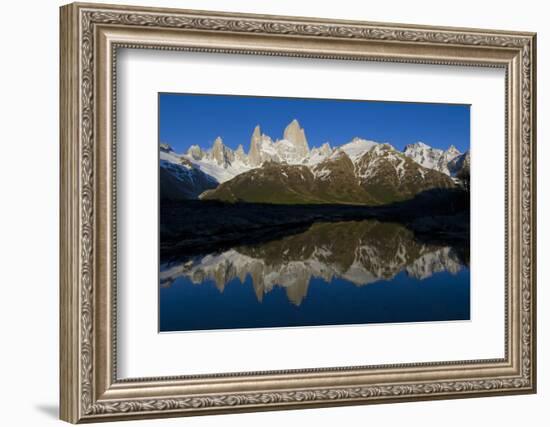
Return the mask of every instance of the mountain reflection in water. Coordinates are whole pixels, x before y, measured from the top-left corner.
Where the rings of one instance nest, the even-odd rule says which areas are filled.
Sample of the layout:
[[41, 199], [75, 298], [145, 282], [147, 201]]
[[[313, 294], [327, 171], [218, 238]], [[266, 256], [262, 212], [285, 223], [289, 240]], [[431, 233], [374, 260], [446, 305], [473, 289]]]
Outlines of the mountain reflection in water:
[[[179, 261], [161, 265], [160, 277], [161, 295], [161, 331], [163, 320], [163, 292], [172, 287], [181, 286], [215, 286], [219, 294], [224, 293], [227, 286], [237, 286], [250, 283], [258, 303], [262, 303], [268, 295], [278, 289], [283, 289], [287, 302], [298, 308], [308, 300], [308, 292], [313, 281], [320, 278], [326, 285], [336, 285], [347, 289], [343, 284], [361, 287], [383, 281], [385, 286], [391, 286], [391, 282], [398, 276], [404, 276], [399, 280], [423, 281], [439, 273], [448, 273], [445, 277], [457, 275], [465, 269], [467, 274], [461, 276], [469, 292], [469, 273], [462, 248], [422, 242], [415, 238], [414, 233], [402, 225], [369, 220], [334, 223], [315, 223], [307, 231], [265, 243], [231, 248], [222, 252], [190, 257]], [[192, 294], [187, 293], [183, 303], [192, 304]], [[322, 315], [317, 321], [311, 320], [308, 324], [323, 324]], [[221, 309], [215, 303], [210, 309]], [[251, 323], [250, 327], [262, 326]]]

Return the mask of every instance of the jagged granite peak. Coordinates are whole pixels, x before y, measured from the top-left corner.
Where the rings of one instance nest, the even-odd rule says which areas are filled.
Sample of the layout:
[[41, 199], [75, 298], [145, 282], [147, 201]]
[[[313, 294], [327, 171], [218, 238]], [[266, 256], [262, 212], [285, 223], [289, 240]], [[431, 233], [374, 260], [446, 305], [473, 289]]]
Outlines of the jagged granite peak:
[[237, 148], [234, 153], [235, 155], [235, 160], [237, 160], [243, 163], [246, 163], [248, 159], [246, 154], [244, 150], [244, 148], [242, 144], [239, 144]]
[[262, 133], [261, 131], [261, 127], [258, 123], [254, 128], [252, 136], [253, 138], [256, 137], [256, 138], [260, 137]]
[[282, 160], [277, 152], [271, 137], [261, 132], [261, 128], [258, 124], [255, 128], [251, 137], [250, 148], [248, 155], [248, 165], [253, 168], [261, 166], [264, 162], [269, 161], [281, 162]]
[[304, 129], [300, 125], [297, 119], [293, 119], [291, 123], [287, 125], [284, 131], [283, 135], [284, 139], [291, 142], [296, 148], [296, 152], [298, 156], [305, 157], [309, 152], [309, 148], [307, 140]]
[[231, 165], [231, 164], [234, 159], [234, 152], [228, 147], [223, 144], [222, 138], [218, 136], [215, 140], [211, 149], [209, 155], [217, 164], [225, 168]]
[[201, 148], [200, 146], [196, 145], [191, 145], [186, 154], [195, 160], [200, 160], [204, 158], [205, 154], [205, 153]]
[[332, 151], [330, 144], [325, 144], [314, 151], [310, 152], [304, 129], [299, 124], [298, 120], [294, 119], [285, 129], [283, 134], [283, 138], [274, 142], [270, 137], [262, 132], [260, 125], [256, 125], [251, 136], [249, 154], [248, 152], [247, 163], [252, 168], [261, 166], [265, 162], [271, 161], [280, 163], [295, 164], [315, 164], [328, 156]]
[[325, 155], [328, 156], [332, 153], [332, 149], [329, 142], [324, 142], [319, 149], [319, 151], [320, 153]]
[[253, 166], [259, 166], [261, 163], [261, 145], [262, 137], [260, 125], [256, 125], [253, 131], [250, 142], [250, 147], [249, 151], [248, 156], [249, 163]]
[[212, 153], [212, 157], [220, 163], [224, 162], [223, 161], [223, 152], [225, 147], [222, 139], [219, 135], [214, 141], [211, 151]]

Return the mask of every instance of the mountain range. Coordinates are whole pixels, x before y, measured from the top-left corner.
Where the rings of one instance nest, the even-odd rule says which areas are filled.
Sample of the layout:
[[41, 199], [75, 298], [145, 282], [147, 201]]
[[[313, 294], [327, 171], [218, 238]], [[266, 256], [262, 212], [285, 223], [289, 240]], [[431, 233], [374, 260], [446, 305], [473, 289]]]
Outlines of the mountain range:
[[333, 147], [327, 142], [319, 147], [310, 148], [305, 131], [295, 118], [284, 130], [282, 139], [275, 140], [261, 131], [261, 127], [257, 125], [252, 132], [249, 152], [245, 152], [243, 145], [234, 150], [225, 145], [221, 137], [217, 137], [209, 150], [203, 150], [199, 145], [192, 145], [186, 153], [178, 154], [167, 144], [160, 144], [160, 180], [161, 198], [174, 199], [192, 199], [290, 204], [308, 203], [359, 204], [379, 205], [409, 199], [422, 192], [436, 188], [456, 188], [469, 178], [470, 153], [462, 153], [452, 145], [446, 150], [431, 147], [421, 142], [407, 145], [402, 152], [388, 143], [372, 141], [356, 137], [344, 145]]

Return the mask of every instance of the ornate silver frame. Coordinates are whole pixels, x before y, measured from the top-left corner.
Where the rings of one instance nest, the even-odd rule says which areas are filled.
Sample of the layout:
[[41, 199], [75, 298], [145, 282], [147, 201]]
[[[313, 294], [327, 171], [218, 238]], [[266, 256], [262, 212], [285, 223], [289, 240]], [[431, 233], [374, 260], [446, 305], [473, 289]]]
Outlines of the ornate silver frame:
[[[71, 423], [249, 411], [468, 397], [536, 392], [535, 288], [536, 269], [535, 76], [535, 33], [433, 27], [274, 16], [252, 15], [92, 4], [73, 4], [61, 7], [61, 36], [60, 125], [61, 144], [60, 295], [60, 350], [61, 418]], [[360, 60], [501, 67], [506, 70], [506, 197], [506, 332], [504, 359], [263, 372], [168, 378], [116, 379], [116, 219], [115, 152], [116, 52], [118, 47], [161, 49]]]

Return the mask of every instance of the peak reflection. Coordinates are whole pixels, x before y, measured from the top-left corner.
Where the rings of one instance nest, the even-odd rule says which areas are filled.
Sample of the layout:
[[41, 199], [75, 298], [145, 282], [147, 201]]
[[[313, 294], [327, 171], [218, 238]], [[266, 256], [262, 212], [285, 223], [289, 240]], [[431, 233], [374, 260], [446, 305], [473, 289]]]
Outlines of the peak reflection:
[[457, 251], [452, 247], [426, 243], [417, 240], [409, 229], [401, 225], [368, 220], [333, 223], [315, 223], [307, 231], [262, 244], [236, 247], [226, 251], [187, 259], [183, 262], [161, 266], [160, 285], [166, 288], [181, 276], [198, 285], [211, 280], [221, 293], [230, 281], [237, 279], [242, 283], [250, 277], [257, 299], [261, 302], [265, 295], [277, 287], [285, 288], [287, 299], [298, 307], [306, 298], [311, 280], [315, 278], [331, 283], [335, 277], [350, 282], [357, 286], [362, 286], [382, 280], [389, 280], [402, 272], [416, 279], [423, 280], [436, 273], [446, 271], [456, 275], [464, 265]]

